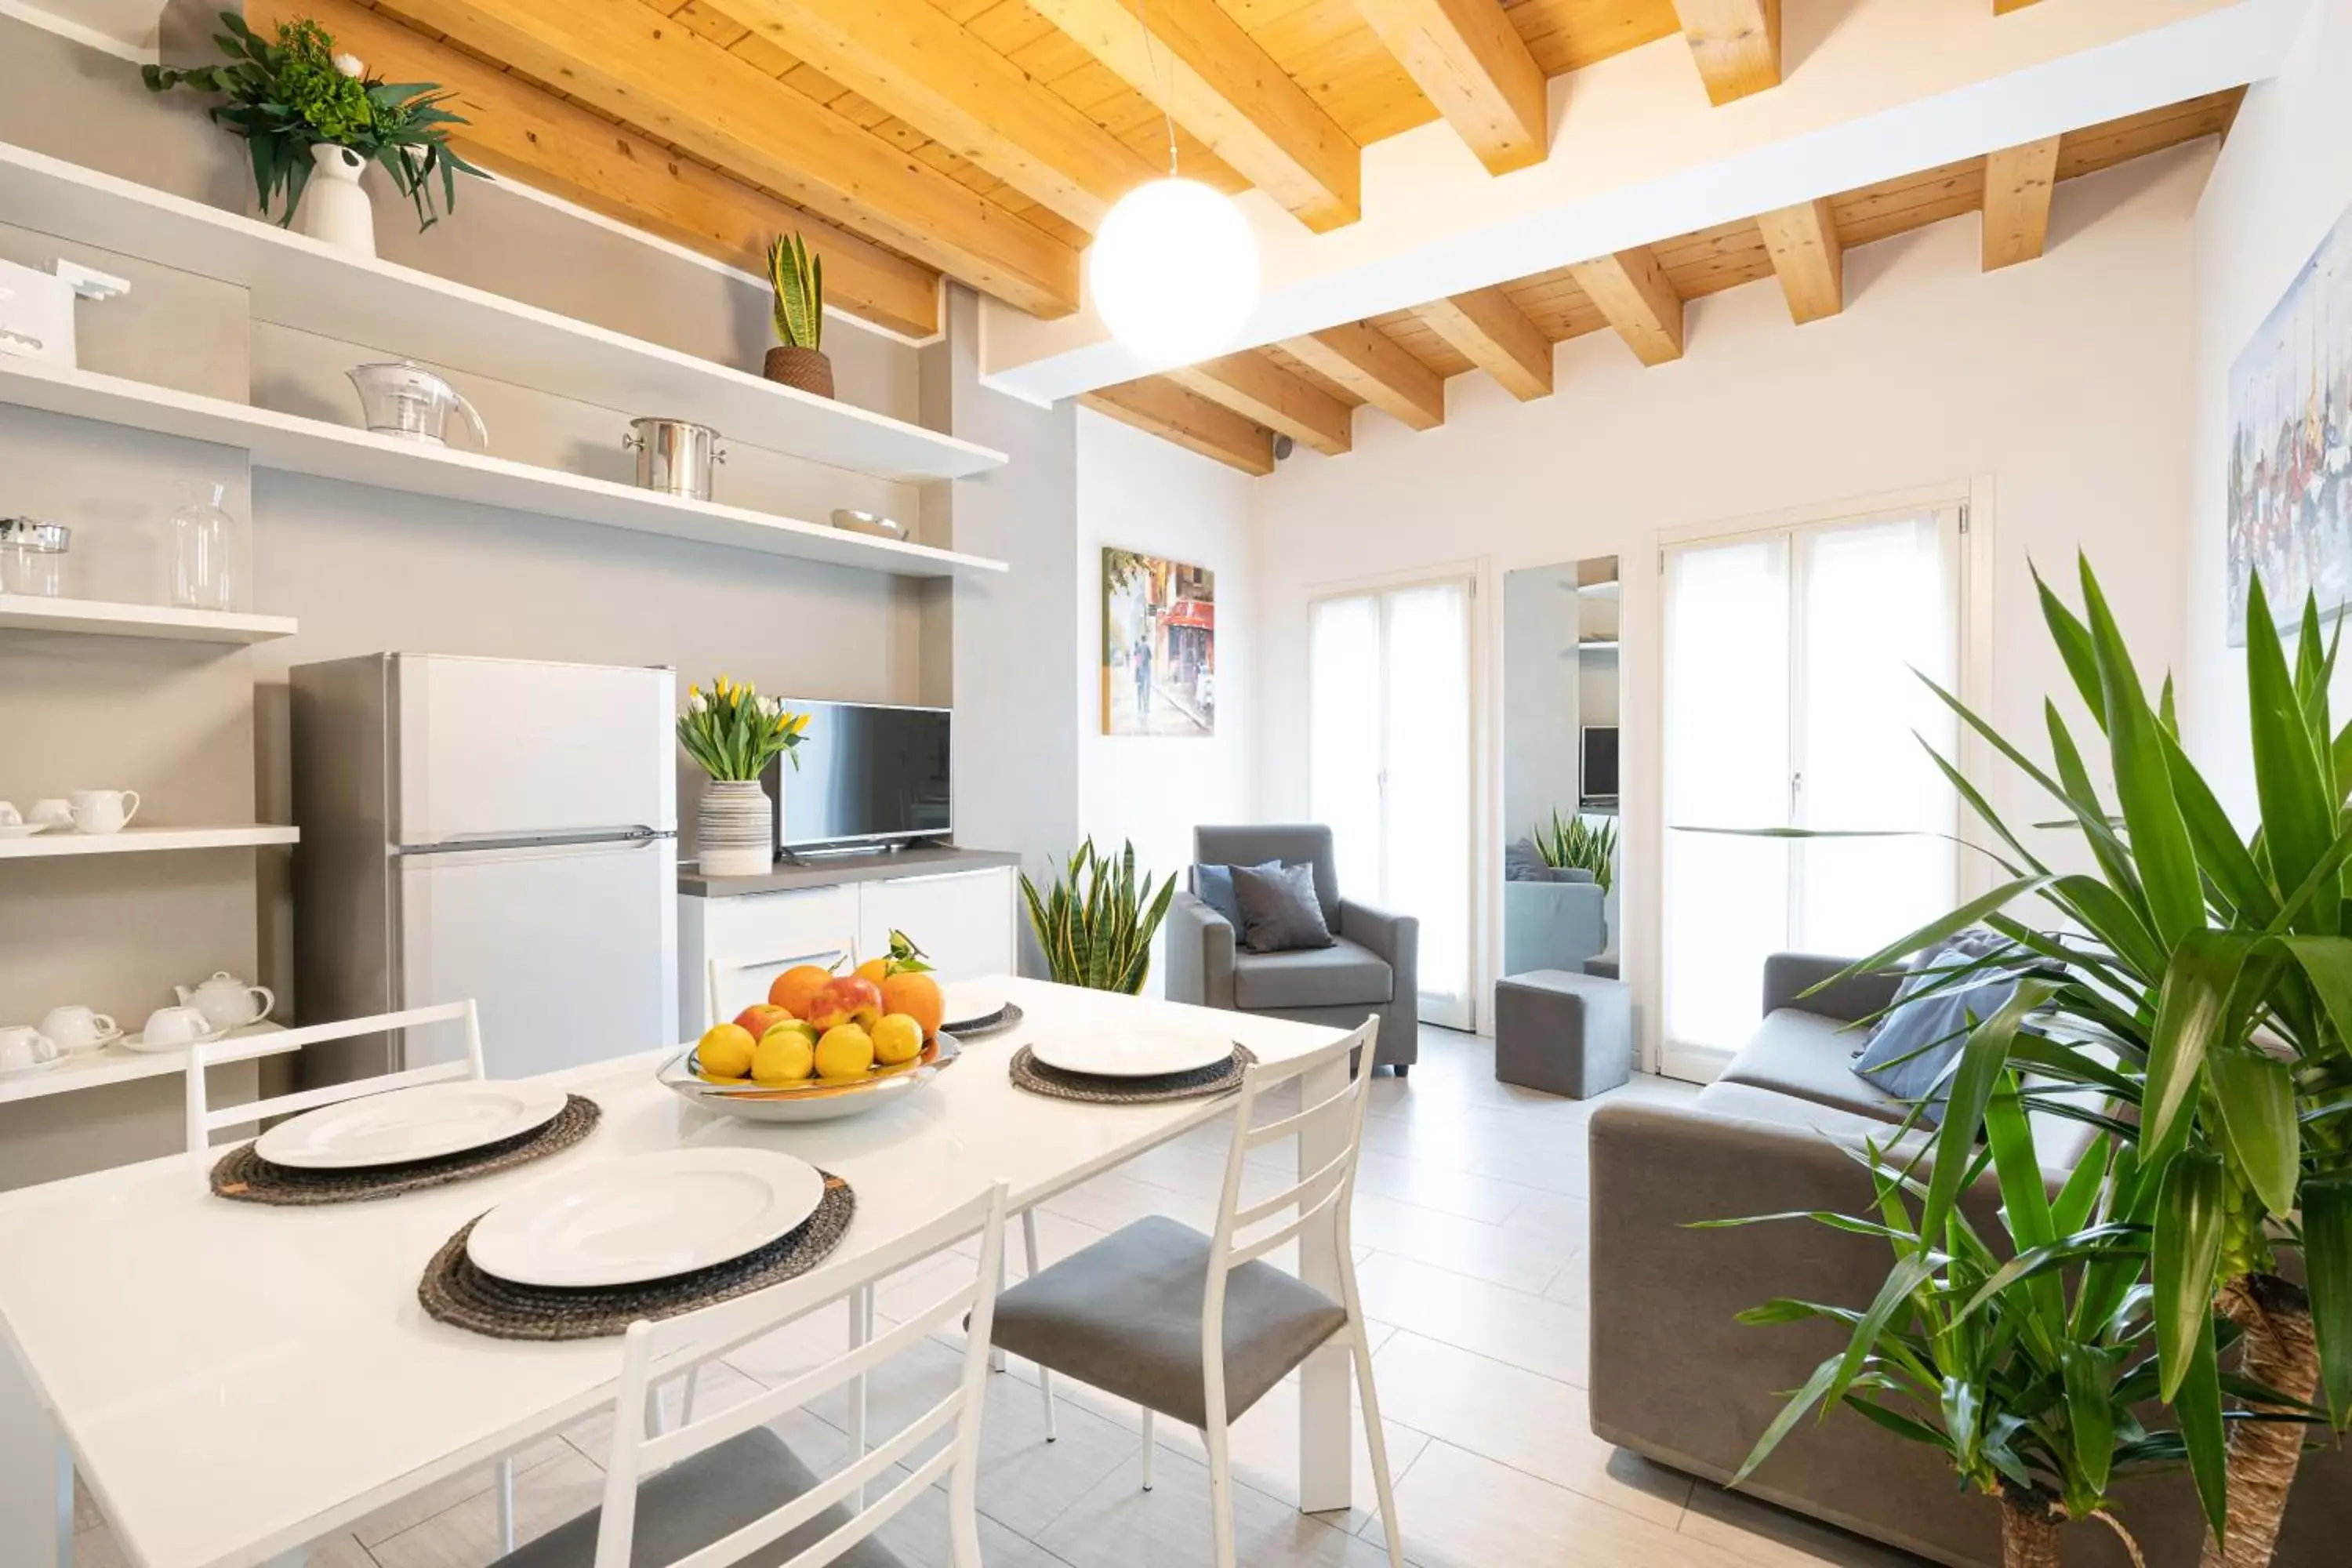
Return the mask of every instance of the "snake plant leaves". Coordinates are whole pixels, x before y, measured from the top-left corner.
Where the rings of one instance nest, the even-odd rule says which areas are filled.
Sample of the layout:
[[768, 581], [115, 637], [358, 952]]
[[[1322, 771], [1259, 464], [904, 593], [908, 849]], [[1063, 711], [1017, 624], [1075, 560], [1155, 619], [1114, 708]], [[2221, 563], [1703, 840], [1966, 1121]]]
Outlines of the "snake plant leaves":
[[2168, 1403], [2175, 1401], [2190, 1374], [2200, 1335], [2210, 1356], [2211, 1303], [2225, 1222], [2226, 1173], [2220, 1158], [2202, 1152], [2186, 1152], [2174, 1158], [2162, 1173], [2153, 1245], [2154, 1297], [2151, 1304], [2161, 1373], [2159, 1393]]
[[2352, 1424], [2352, 1173], [2308, 1182], [2302, 1192], [2302, 1215], [2305, 1271], [2326, 1403], [2335, 1427], [2340, 1433]]

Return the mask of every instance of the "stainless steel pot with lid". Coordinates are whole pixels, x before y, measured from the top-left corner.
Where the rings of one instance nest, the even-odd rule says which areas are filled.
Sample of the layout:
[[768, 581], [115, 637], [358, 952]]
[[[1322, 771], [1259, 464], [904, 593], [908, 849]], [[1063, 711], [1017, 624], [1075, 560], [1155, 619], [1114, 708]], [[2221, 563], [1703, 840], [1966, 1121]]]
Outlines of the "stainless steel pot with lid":
[[727, 459], [719, 432], [708, 426], [671, 417], [644, 416], [631, 419], [631, 434], [623, 437], [623, 446], [637, 452], [635, 482], [642, 487], [688, 500], [706, 500], [711, 499], [714, 467]]

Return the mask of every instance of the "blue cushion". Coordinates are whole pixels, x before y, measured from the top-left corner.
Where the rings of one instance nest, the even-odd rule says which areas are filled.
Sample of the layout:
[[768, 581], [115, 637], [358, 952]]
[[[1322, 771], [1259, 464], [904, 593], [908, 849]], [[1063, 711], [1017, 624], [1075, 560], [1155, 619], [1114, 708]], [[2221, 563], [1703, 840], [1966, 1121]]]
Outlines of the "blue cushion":
[[[1194, 892], [1239, 931], [1244, 924], [1233, 887], [1232, 866], [1201, 864], [1194, 868]], [[1282, 862], [1270, 860], [1252, 868], [1263, 871], [1280, 870]]]
[[1987, 971], [1987, 977], [1973, 984], [1921, 995], [1945, 981], [1950, 970], [2009, 947], [2007, 940], [1990, 931], [1969, 931], [1917, 955], [1895, 1000], [1855, 1058], [1853, 1070], [1887, 1092], [1908, 1102], [1927, 1101], [1920, 1121], [1939, 1126], [1949, 1089], [1942, 1076], [1963, 1047], [1973, 1022], [1981, 1023], [2009, 1001], [2020, 979], [2014, 971]]

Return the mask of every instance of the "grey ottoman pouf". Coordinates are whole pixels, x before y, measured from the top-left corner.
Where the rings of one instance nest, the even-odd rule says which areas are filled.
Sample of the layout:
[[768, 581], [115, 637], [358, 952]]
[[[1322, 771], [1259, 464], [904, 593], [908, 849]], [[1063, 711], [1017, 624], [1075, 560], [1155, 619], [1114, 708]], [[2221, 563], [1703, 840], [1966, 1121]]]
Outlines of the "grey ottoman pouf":
[[1591, 1098], [1625, 1083], [1631, 1075], [1633, 1050], [1630, 987], [1622, 981], [1556, 970], [1538, 970], [1499, 980], [1496, 994], [1496, 1078], [1500, 1081], [1578, 1099]]

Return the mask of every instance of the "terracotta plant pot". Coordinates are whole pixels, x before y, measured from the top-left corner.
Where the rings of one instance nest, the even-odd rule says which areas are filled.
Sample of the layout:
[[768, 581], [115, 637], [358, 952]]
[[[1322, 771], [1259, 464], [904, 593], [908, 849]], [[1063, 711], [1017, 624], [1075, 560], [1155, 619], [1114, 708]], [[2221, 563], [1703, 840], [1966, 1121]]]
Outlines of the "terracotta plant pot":
[[829, 357], [821, 352], [796, 346], [777, 346], [767, 351], [763, 366], [764, 378], [829, 399], [835, 395], [833, 373]]

